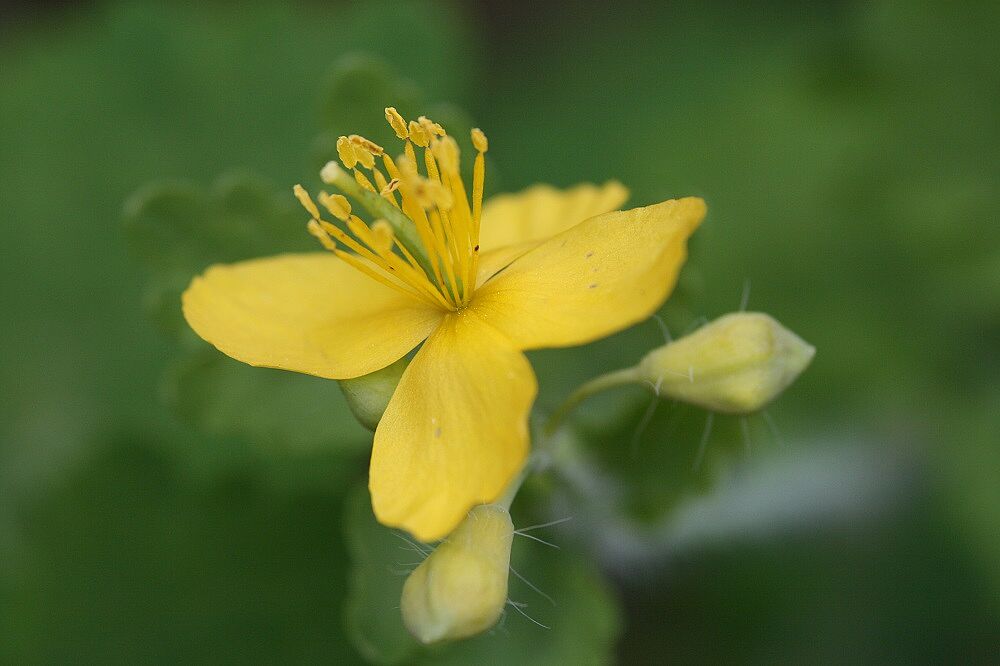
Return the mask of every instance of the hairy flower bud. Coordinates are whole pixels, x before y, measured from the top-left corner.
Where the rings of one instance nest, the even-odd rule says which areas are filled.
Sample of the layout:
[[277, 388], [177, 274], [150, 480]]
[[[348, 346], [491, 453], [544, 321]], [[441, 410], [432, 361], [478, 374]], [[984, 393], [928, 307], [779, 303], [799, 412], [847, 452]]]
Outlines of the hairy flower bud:
[[342, 392], [353, 415], [364, 426], [374, 432], [390, 400], [409, 361], [405, 357], [386, 367], [373, 373], [358, 377], [339, 381]]
[[638, 365], [639, 377], [657, 387], [660, 395], [697, 405], [716, 412], [743, 414], [755, 412], [763, 407], [789, 386], [809, 364], [816, 350], [770, 316], [762, 313], [739, 312], [725, 315], [686, 336], [652, 351]]
[[498, 620], [506, 603], [513, 525], [507, 510], [498, 505], [481, 505], [472, 509], [464, 520], [407, 579], [402, 592], [401, 607], [404, 623], [411, 634], [424, 644], [469, 637], [491, 628]]

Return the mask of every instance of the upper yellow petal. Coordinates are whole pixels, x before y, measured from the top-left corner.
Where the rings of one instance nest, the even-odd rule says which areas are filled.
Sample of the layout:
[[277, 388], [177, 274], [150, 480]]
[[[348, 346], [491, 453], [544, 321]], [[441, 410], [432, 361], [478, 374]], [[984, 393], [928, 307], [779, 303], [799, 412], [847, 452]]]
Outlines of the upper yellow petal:
[[524, 255], [477, 290], [470, 308], [507, 336], [521, 349], [570, 346], [595, 340], [642, 320], [651, 315], [671, 292], [686, 255], [686, 241], [702, 220], [707, 209], [700, 198], [684, 198], [632, 210], [608, 213], [588, 220], [556, 236]]
[[378, 370], [401, 358], [430, 334], [443, 318], [443, 312], [381, 284], [328, 253], [283, 255], [212, 267], [194, 280], [182, 296], [184, 316], [197, 334], [229, 356], [252, 365], [279, 368], [334, 379], [352, 378]]
[[529, 362], [509, 341], [468, 310], [447, 315], [439, 328], [425, 342], [405, 372], [376, 431], [370, 469], [370, 487], [375, 514], [383, 524], [405, 528], [423, 542], [439, 539], [451, 532], [474, 505], [494, 502], [521, 468], [529, 448], [527, 417], [538, 388]]
[[519, 193], [498, 195], [487, 201], [483, 209], [480, 236], [481, 255], [479, 275], [482, 282], [542, 241], [596, 215], [618, 209], [629, 197], [628, 189], [614, 180], [599, 186], [587, 183], [577, 185], [567, 190], [560, 190], [548, 185], [535, 185]]

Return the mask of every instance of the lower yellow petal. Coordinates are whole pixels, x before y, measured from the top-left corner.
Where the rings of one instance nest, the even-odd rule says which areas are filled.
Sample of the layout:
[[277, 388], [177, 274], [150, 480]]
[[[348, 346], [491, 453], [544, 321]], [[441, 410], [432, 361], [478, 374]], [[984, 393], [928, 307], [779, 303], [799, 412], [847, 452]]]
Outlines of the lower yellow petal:
[[602, 185], [580, 184], [566, 190], [560, 190], [548, 185], [535, 185], [519, 193], [499, 195], [488, 200], [483, 208], [480, 237], [481, 256], [479, 273], [481, 282], [542, 241], [591, 217], [617, 209], [628, 199], [629, 192], [621, 183], [610, 181]]
[[494, 502], [521, 468], [529, 448], [527, 418], [538, 387], [528, 360], [509, 341], [468, 310], [447, 315], [439, 328], [429, 337], [405, 372], [376, 431], [370, 469], [370, 487], [375, 514], [383, 524], [404, 528], [424, 542], [443, 538], [460, 522], [473, 505]]
[[507, 336], [521, 349], [569, 346], [592, 341], [640, 321], [651, 315], [671, 292], [686, 255], [686, 241], [704, 218], [706, 207], [700, 198], [684, 198], [642, 208], [610, 213], [592, 218], [550, 239], [524, 255], [476, 291], [470, 308]]
[[182, 296], [184, 316], [197, 334], [229, 356], [254, 366], [280, 368], [333, 379], [352, 378], [378, 370], [401, 358], [430, 334], [442, 319], [443, 312], [385, 286], [328, 253], [283, 255], [212, 267], [194, 280]]

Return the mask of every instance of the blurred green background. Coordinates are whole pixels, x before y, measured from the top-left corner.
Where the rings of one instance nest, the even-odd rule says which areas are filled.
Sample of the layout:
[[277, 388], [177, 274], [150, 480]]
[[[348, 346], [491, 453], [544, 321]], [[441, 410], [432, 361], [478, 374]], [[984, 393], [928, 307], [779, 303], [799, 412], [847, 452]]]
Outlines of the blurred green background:
[[[982, 663], [1000, 660], [1000, 121], [1000, 10], [996, 4], [914, 2], [608, 3], [295, 2], [283, 4], [96, 2], [13, 5], [0, 18], [0, 190], [4, 239], [0, 250], [0, 661], [7, 663], [233, 662], [664, 663]], [[492, 191], [617, 178], [631, 188], [636, 206], [692, 193], [710, 204], [677, 295], [662, 313], [675, 332], [737, 308], [748, 283], [750, 308], [767, 311], [818, 348], [815, 363], [775, 406], [746, 424], [752, 453], [744, 456], [741, 424], [720, 419], [709, 442], [709, 459], [740, 458], [734, 476], [692, 471], [705, 414], [664, 406], [640, 429], [648, 398], [629, 392], [598, 401], [577, 424], [608, 468], [631, 489], [623, 502], [647, 525], [666, 519], [666, 536], [618, 540], [594, 507], [538, 486], [550, 509], [514, 508], [517, 525], [572, 514], [574, 528], [546, 536], [566, 547], [553, 552], [518, 543], [515, 566], [557, 602], [530, 603], [547, 630], [512, 613], [500, 630], [454, 649], [424, 653], [398, 641], [397, 609], [373, 592], [408, 555], [371, 523], [362, 492], [368, 437], [350, 418], [334, 383], [237, 366], [192, 339], [179, 323], [176, 295], [204, 264], [310, 246], [289, 194], [293, 182], [314, 184], [332, 135], [381, 131], [381, 107], [392, 103], [463, 129], [473, 122], [489, 134]], [[663, 339], [651, 322], [584, 349], [534, 354], [547, 410], [581, 380], [632, 362]]]

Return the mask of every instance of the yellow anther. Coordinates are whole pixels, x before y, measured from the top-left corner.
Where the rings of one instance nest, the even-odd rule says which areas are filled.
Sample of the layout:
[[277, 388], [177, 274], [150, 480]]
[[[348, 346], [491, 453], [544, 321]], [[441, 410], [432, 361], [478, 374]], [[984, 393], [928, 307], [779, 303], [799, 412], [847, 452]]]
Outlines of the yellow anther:
[[385, 187], [381, 190], [380, 194], [384, 196], [388, 194], [396, 191], [399, 187], [400, 183], [400, 179], [394, 178], [388, 182]]
[[429, 144], [429, 136], [425, 128], [421, 124], [416, 121], [409, 121], [409, 137], [413, 143], [421, 147], [427, 147]]
[[340, 178], [343, 173], [343, 170], [338, 163], [334, 161], [330, 161], [321, 169], [320, 176], [323, 182], [327, 184], [333, 184]]
[[340, 136], [337, 142], [337, 149], [339, 157], [344, 166], [349, 169], [353, 168], [359, 160], [354, 146], [346, 136]]
[[459, 157], [459, 150], [457, 144], [452, 137], [445, 137], [435, 143], [432, 150], [441, 167], [442, 171], [449, 173], [455, 173], [458, 171]]
[[373, 248], [380, 253], [386, 253], [392, 250], [394, 242], [394, 232], [390, 224], [385, 219], [379, 219], [374, 222], [371, 227], [371, 233], [373, 244]]
[[321, 204], [335, 217], [340, 220], [345, 221], [350, 217], [352, 208], [348, 200], [343, 195], [337, 194], [329, 195], [323, 191], [318, 197]]
[[337, 246], [333, 239], [324, 231], [319, 222], [315, 219], [310, 219], [307, 225], [308, 232], [320, 241], [324, 248], [331, 251], [337, 251]]
[[483, 153], [488, 152], [488, 139], [481, 129], [477, 128], [473, 128], [471, 131], [471, 137], [473, 145], [478, 152]]
[[442, 137], [446, 135], [446, 132], [443, 127], [439, 124], [430, 120], [430, 119], [425, 116], [420, 116], [418, 119], [419, 124], [425, 129], [429, 136], [435, 136]]
[[454, 202], [452, 194], [450, 190], [434, 180], [427, 183], [427, 192], [436, 207], [445, 211], [450, 210]]
[[295, 196], [303, 207], [307, 210], [313, 218], [319, 218], [320, 216], [318, 208], [304, 188], [299, 184], [297, 184], [292, 188]]
[[388, 122], [394, 131], [397, 137], [401, 139], [405, 139], [409, 136], [406, 122], [394, 107], [387, 107], [385, 110], [385, 115]]
[[355, 145], [354, 150], [358, 162], [367, 169], [372, 169], [374, 166], [374, 156], [369, 152], [363, 148]]
[[384, 149], [377, 144], [359, 135], [350, 135], [349, 139], [354, 145], [360, 147], [374, 156], [380, 156], [384, 153]]

